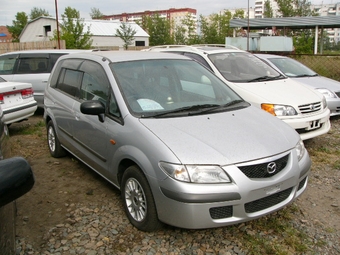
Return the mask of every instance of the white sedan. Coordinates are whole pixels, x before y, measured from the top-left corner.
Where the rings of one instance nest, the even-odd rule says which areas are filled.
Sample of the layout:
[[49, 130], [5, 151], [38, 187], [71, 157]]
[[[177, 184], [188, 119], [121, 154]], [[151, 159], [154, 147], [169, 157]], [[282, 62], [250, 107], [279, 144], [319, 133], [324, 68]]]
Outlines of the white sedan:
[[275, 69], [283, 74], [288, 77], [298, 82], [308, 86], [316, 90], [324, 95], [326, 99], [327, 105], [330, 110], [330, 116], [340, 115], [340, 82], [320, 75], [301, 63], [293, 59], [288, 57], [270, 54], [254, 54]]
[[4, 118], [3, 120], [5, 124], [9, 124], [22, 121], [33, 115], [37, 108], [37, 103], [34, 99], [32, 86], [30, 83], [14, 82], [8, 82], [0, 77], [0, 104], [4, 114]]

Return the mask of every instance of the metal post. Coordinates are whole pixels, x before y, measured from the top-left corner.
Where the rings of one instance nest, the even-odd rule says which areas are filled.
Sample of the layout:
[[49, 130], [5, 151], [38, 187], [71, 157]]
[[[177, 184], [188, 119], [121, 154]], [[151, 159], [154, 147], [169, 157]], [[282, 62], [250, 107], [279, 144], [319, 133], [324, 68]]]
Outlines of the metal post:
[[248, 6], [247, 17], [248, 15], [247, 20], [248, 25], [247, 30], [247, 51], [249, 51], [249, 0], [248, 1]]
[[56, 19], [57, 33], [58, 49], [60, 49], [60, 41], [59, 28], [58, 13], [57, 0], [55, 0], [55, 5], [56, 15]]

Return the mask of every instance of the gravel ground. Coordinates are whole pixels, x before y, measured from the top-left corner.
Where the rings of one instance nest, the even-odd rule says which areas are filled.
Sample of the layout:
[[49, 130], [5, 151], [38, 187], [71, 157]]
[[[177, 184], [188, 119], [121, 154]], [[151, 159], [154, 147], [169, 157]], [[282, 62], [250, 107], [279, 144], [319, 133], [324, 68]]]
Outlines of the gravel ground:
[[[124, 213], [119, 191], [107, 184], [102, 178], [94, 177], [92, 171], [74, 160], [71, 156], [56, 160], [44, 155], [48, 155], [48, 150], [37, 153], [27, 154], [37, 177], [36, 187], [23, 198], [18, 200], [17, 237], [17, 255], [28, 255], [49, 254], [57, 255], [80, 254], [97, 255], [104, 254], [131, 255], [192, 254], [205, 255], [216, 254], [222, 255], [271, 254], [259, 252], [261, 244], [255, 244], [252, 248], [246, 241], [247, 237], [258, 236], [276, 245], [285, 241], [289, 231], [281, 228], [288, 226], [303, 234], [303, 237], [309, 250], [299, 253], [294, 250], [275, 253], [280, 254], [333, 255], [340, 254], [340, 199], [340, 163], [339, 159], [340, 151], [340, 118], [332, 119], [332, 132], [305, 144], [310, 153], [313, 163], [308, 189], [298, 200], [286, 208], [261, 219], [223, 228], [200, 230], [188, 230], [165, 226], [162, 230], [151, 233], [146, 233], [136, 230], [129, 222]], [[316, 152], [324, 150], [328, 155], [331, 150], [335, 150], [335, 158], [333, 163], [322, 161]], [[277, 229], [263, 228], [261, 224], [281, 219], [285, 223]], [[38, 165], [45, 165], [49, 171], [38, 171]], [[73, 179], [80, 186], [74, 191], [70, 190], [76, 184], [70, 183]], [[69, 182], [68, 187], [61, 183], [55, 189], [53, 185], [58, 182]], [[45, 177], [40, 176], [50, 175], [51, 182], [44, 184]], [[47, 205], [51, 207], [41, 215], [40, 210], [45, 210]], [[289, 218], [284, 217], [288, 212], [294, 216]], [[35, 147], [46, 148], [42, 145], [34, 144]], [[45, 193], [43, 198], [37, 198], [41, 193]], [[45, 185], [49, 188], [39, 191]], [[78, 193], [84, 193], [81, 200]], [[29, 147], [23, 143], [22, 148]], [[38, 158], [43, 161], [38, 164]], [[286, 243], [285, 247], [291, 246]]]

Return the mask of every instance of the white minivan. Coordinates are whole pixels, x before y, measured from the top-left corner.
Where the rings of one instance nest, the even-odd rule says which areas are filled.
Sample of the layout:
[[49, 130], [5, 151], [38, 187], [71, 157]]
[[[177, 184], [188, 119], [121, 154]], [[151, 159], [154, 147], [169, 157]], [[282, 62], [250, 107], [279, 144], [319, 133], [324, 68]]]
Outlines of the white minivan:
[[148, 49], [152, 51], [171, 52], [187, 56], [201, 63], [213, 72], [240, 95], [244, 99], [253, 105], [268, 112], [286, 122], [298, 132], [303, 140], [309, 139], [327, 133], [330, 129], [330, 111], [327, 106], [326, 100], [322, 94], [281, 74], [250, 53], [233, 47], [192, 46], [171, 46], [158, 46]]
[[34, 91], [34, 99], [37, 101], [38, 107], [43, 108], [43, 99], [44, 91], [46, 87], [48, 78], [53, 67], [59, 57], [63, 55], [78, 52], [85, 50], [45, 49], [47, 50], [30, 50], [11, 52], [5, 53], [0, 55], [0, 77], [8, 81], [18, 82], [31, 83]]

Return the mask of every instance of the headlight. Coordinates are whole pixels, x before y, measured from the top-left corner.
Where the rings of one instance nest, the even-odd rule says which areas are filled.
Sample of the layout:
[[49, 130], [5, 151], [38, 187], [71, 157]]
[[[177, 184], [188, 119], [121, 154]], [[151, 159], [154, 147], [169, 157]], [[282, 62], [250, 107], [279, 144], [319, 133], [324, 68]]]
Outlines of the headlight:
[[177, 180], [185, 182], [198, 183], [229, 183], [232, 182], [224, 170], [218, 166], [207, 165], [182, 165], [172, 164], [164, 162], [160, 162], [159, 165], [163, 171], [171, 177]]
[[305, 147], [303, 142], [300, 138], [300, 140], [296, 146], [295, 148], [297, 153], [298, 161], [300, 161], [304, 155], [305, 151]]
[[291, 106], [284, 105], [268, 104], [261, 104], [261, 108], [266, 111], [275, 116], [288, 116], [297, 115], [297, 113], [295, 109]]
[[320, 93], [326, 98], [337, 98], [337, 96], [331, 91], [327, 89], [323, 88], [317, 88], [319, 89], [315, 89]]

